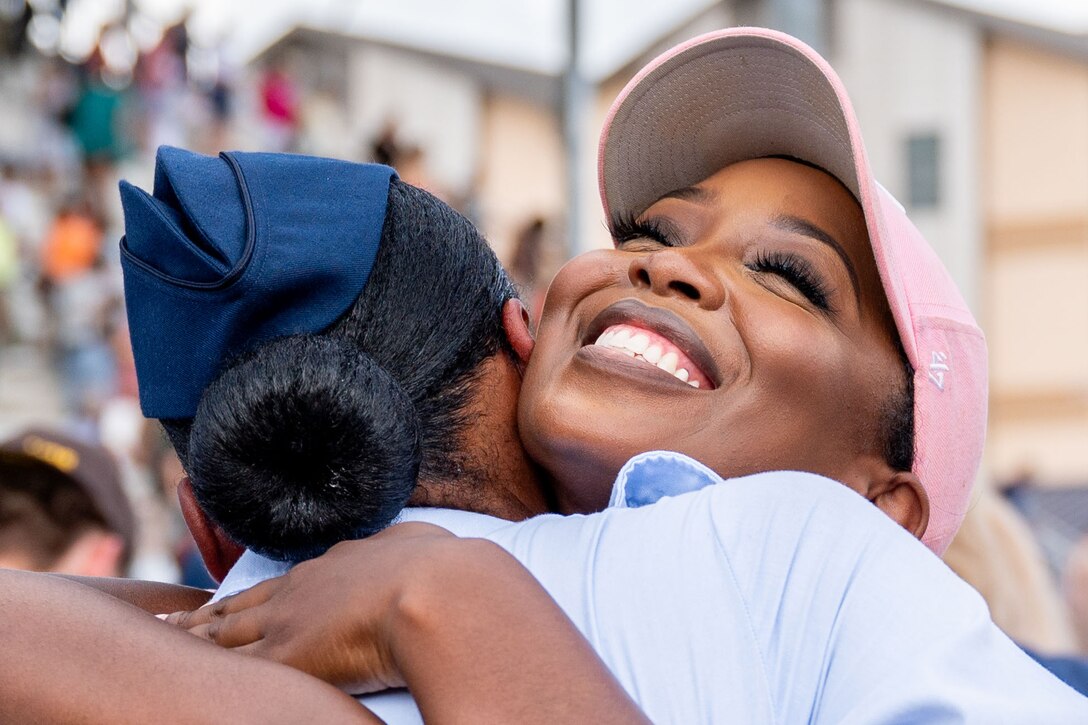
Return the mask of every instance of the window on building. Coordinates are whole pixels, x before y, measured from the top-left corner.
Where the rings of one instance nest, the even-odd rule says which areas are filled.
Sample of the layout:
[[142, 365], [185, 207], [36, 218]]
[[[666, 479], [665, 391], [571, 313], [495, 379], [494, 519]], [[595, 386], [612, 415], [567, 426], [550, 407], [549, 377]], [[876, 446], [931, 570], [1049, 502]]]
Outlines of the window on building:
[[911, 207], [917, 209], [932, 208], [940, 205], [940, 139], [936, 133], [913, 134], [907, 138], [908, 200]]

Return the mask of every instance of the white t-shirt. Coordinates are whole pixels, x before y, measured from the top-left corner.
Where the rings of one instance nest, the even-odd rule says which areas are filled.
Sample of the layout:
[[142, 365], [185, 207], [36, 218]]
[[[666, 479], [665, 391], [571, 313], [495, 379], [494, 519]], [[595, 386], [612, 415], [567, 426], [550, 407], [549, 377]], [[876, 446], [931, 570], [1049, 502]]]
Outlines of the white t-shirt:
[[[489, 538], [511, 553], [531, 571], [583, 633], [620, 682], [654, 722], [826, 723], [957, 722], [1000, 723], [1088, 723], [1088, 702], [1029, 658], [992, 623], [983, 599], [927, 549], [867, 501], [839, 483], [806, 473], [773, 472], [724, 481], [700, 464], [676, 454], [656, 452], [633, 458], [619, 475], [610, 509], [588, 516], [545, 515], [516, 524], [468, 512], [408, 508], [400, 519], [435, 523], [458, 535]], [[287, 566], [247, 552], [230, 573], [216, 596], [224, 596], [286, 571]], [[422, 722], [408, 693], [392, 692], [360, 699], [380, 717], [392, 723]]]

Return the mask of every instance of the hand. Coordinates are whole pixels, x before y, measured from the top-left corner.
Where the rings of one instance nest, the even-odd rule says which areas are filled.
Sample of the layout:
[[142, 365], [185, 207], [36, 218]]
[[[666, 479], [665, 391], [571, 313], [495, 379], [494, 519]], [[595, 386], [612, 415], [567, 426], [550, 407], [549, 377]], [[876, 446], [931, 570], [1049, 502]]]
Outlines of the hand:
[[400, 524], [368, 539], [338, 544], [320, 558], [295, 566], [288, 574], [199, 610], [171, 615], [168, 620], [216, 643], [287, 664], [355, 694], [408, 685], [425, 720], [458, 723], [495, 722], [548, 723], [578, 721], [605, 723], [648, 722], [580, 633], [534, 577], [512, 555], [488, 540], [455, 537], [442, 529], [423, 523]]
[[221, 646], [290, 665], [355, 695], [406, 685], [390, 646], [398, 606], [413, 573], [441, 558], [438, 552], [460, 540], [442, 528], [422, 523], [398, 524], [366, 539], [342, 542], [318, 558], [297, 565], [284, 576], [268, 580], [244, 592], [196, 610], [171, 614], [166, 620]]

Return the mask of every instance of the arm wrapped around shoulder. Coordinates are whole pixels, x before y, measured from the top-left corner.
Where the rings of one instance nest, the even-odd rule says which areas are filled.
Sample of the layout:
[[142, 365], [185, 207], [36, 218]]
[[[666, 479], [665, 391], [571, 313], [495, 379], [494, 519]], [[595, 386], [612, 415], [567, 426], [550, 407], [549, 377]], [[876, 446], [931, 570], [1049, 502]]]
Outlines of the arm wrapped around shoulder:
[[404, 506], [415, 485], [421, 457], [419, 422], [412, 402], [392, 376], [357, 347], [344, 341], [322, 336], [294, 336], [271, 341], [233, 362], [203, 393], [189, 438], [189, 466], [195, 495], [210, 517], [238, 542], [262, 554], [282, 560], [299, 560], [316, 556], [339, 541], [369, 535], [388, 525]]

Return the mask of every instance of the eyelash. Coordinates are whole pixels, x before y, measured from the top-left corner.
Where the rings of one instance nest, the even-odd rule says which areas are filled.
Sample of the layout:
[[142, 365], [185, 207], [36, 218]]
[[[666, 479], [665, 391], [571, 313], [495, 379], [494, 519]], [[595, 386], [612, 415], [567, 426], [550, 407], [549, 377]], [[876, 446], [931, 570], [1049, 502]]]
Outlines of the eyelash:
[[[800, 292], [814, 305], [824, 311], [830, 311], [829, 292], [826, 286], [807, 260], [795, 254], [779, 251], [760, 251], [750, 268], [757, 272], [777, 275]], [[673, 247], [677, 246], [664, 229], [652, 219], [639, 220], [631, 216], [616, 216], [611, 219], [610, 229], [615, 245], [622, 249], [626, 243], [639, 240], [648, 240], [666, 247]]]
[[760, 251], [751, 267], [754, 271], [775, 274], [793, 286], [818, 308], [825, 311], [831, 311], [828, 299], [829, 293], [825, 285], [806, 259], [791, 253], [778, 251]]
[[665, 230], [652, 219], [646, 220], [638, 220], [631, 216], [622, 215], [611, 218], [610, 231], [616, 246], [620, 247], [625, 243], [641, 239], [647, 239], [667, 247], [678, 246], [669, 237]]

